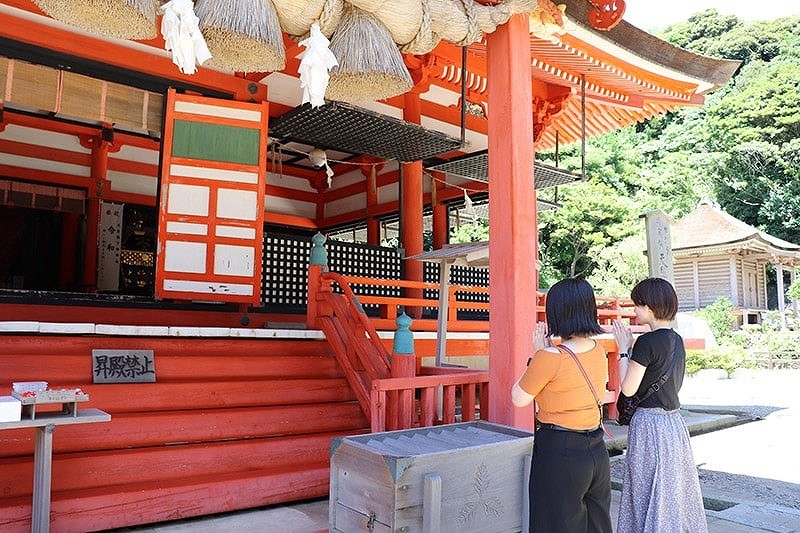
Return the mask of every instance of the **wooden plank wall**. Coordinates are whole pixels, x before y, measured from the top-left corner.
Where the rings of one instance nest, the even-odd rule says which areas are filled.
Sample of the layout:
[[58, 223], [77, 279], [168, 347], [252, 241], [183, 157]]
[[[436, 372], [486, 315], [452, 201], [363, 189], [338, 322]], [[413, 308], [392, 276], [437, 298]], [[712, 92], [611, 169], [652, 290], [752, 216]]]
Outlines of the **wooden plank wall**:
[[699, 263], [700, 308], [705, 307], [714, 303], [719, 296], [724, 295], [731, 299], [732, 293], [730, 271], [730, 261], [728, 255], [714, 255], [716, 256], [702, 257]]
[[[329, 447], [331, 437], [365, 432], [369, 427], [326, 341], [306, 340], [281, 340], [18, 335], [0, 336], [0, 386], [10, 389], [12, 381], [49, 381], [51, 388], [82, 388], [91, 398], [79, 407], [96, 407], [113, 415], [110, 423], [56, 427], [52, 481], [51, 530], [61, 532], [98, 530], [234, 510], [327, 495], [329, 482]], [[34, 435], [33, 429], [0, 430], [0, 531], [30, 531]], [[91, 349], [145, 349], [154, 351], [157, 383], [92, 385]]]
[[695, 310], [694, 289], [694, 275], [693, 264], [694, 258], [690, 257], [675, 258], [673, 270], [674, 272], [675, 289], [678, 296], [680, 311]]

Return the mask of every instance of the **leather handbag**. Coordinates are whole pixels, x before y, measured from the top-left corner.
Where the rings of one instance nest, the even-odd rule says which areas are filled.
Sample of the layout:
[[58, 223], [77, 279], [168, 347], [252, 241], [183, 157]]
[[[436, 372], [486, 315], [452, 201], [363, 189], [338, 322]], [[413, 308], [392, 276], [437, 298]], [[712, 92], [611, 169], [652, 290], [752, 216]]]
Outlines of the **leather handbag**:
[[644, 400], [659, 390], [669, 380], [677, 360], [678, 350], [678, 341], [676, 336], [673, 358], [670, 366], [666, 373], [648, 387], [648, 389], [640, 397], [637, 393], [632, 396], [627, 396], [620, 391], [617, 400], [616, 405], [618, 413], [617, 423], [620, 425], [629, 425], [635, 411]]

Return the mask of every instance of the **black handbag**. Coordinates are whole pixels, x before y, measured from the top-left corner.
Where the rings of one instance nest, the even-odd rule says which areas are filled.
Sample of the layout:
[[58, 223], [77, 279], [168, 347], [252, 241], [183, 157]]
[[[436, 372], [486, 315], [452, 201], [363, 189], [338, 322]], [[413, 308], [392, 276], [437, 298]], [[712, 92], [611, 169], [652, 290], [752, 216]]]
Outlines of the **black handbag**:
[[678, 355], [678, 340], [676, 336], [673, 358], [670, 366], [666, 373], [655, 382], [651, 384], [642, 396], [635, 394], [632, 396], [626, 396], [620, 390], [617, 400], [616, 405], [618, 413], [617, 423], [620, 425], [629, 425], [635, 411], [644, 400], [659, 390], [669, 379], [673, 371]]

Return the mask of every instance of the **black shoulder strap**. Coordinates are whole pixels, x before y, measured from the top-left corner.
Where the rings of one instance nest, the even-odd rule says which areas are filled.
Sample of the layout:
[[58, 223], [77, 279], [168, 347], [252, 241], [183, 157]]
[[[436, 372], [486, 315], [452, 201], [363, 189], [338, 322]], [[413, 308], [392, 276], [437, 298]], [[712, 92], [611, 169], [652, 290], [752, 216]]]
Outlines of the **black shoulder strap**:
[[644, 400], [656, 392], [660, 390], [663, 385], [669, 380], [673, 372], [678, 356], [678, 351], [679, 347], [678, 340], [678, 334], [673, 331], [674, 335], [674, 346], [673, 357], [669, 368], [666, 373], [648, 387], [646, 391], [640, 398], [640, 402]]

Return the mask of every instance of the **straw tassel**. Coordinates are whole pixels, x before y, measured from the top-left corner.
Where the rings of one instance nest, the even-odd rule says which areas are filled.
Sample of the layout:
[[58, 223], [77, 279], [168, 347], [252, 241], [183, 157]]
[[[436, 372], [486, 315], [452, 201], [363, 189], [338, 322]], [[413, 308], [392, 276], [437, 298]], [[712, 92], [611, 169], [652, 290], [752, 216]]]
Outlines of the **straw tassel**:
[[388, 30], [373, 16], [352, 6], [345, 14], [340, 25], [332, 37], [330, 47], [340, 65], [332, 70], [326, 94], [326, 99], [350, 102], [371, 101], [389, 98], [409, 91], [414, 85], [400, 53]]
[[53, 18], [92, 33], [108, 37], [123, 39], [145, 40], [155, 38], [157, 34], [156, 23], [157, 0], [33, 0], [45, 12]]
[[242, 72], [267, 72], [284, 70], [285, 64], [285, 54], [282, 33], [275, 8], [271, 0], [198, 0], [196, 4], [196, 13], [200, 20], [200, 27], [213, 57], [209, 62], [209, 65]]

